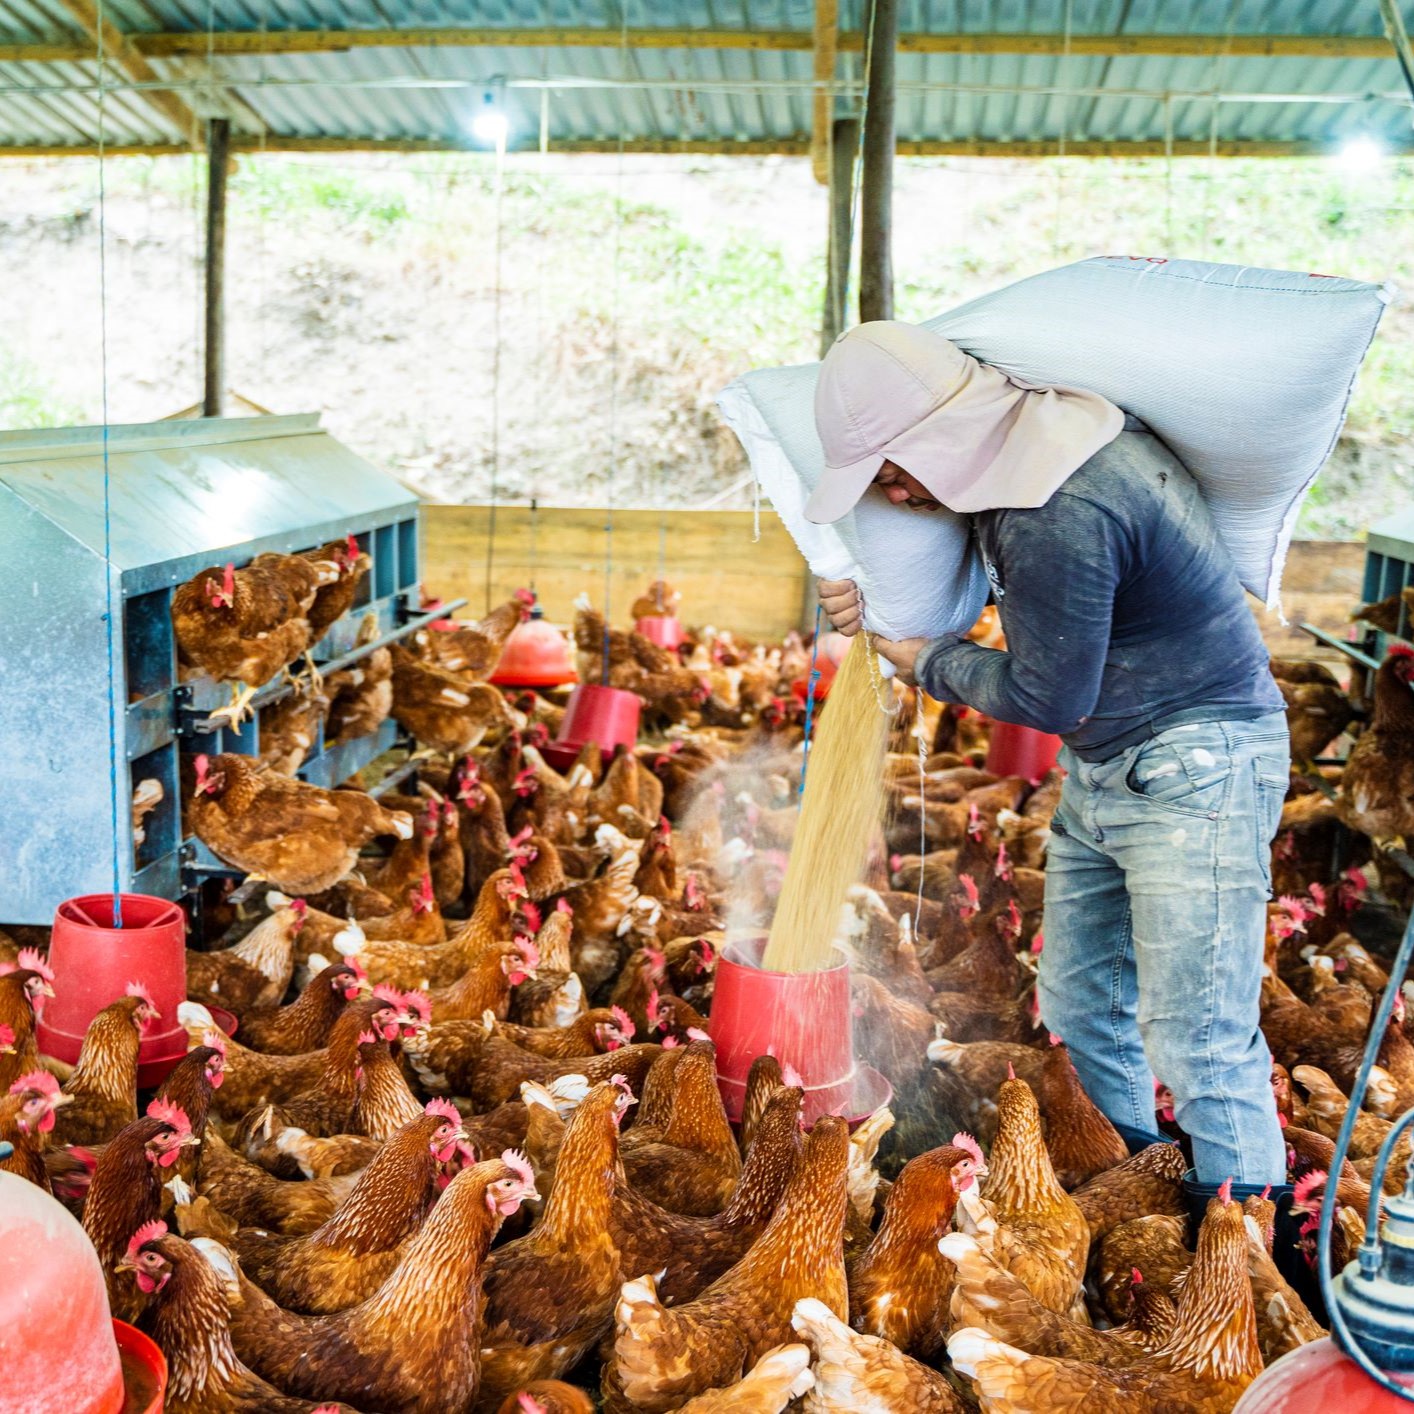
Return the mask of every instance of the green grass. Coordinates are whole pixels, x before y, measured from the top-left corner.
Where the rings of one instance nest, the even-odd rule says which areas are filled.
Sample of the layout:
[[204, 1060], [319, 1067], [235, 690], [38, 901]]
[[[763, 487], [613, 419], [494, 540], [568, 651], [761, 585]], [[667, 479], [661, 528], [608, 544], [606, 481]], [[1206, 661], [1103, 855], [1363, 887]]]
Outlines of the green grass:
[[48, 385], [40, 373], [29, 361], [0, 345], [0, 427], [11, 429], [28, 429], [52, 427], [78, 423], [85, 420], [81, 409], [59, 398]]

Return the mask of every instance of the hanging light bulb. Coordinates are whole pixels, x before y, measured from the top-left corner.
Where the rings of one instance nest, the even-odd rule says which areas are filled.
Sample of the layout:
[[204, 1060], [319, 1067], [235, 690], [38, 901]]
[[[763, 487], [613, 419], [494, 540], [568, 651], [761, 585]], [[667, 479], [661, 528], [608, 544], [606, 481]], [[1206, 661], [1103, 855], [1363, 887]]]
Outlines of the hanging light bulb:
[[1383, 143], [1373, 137], [1361, 134], [1348, 138], [1336, 152], [1336, 161], [1347, 171], [1358, 174], [1366, 174], [1378, 170], [1386, 155], [1386, 149]]
[[482, 106], [473, 119], [471, 127], [474, 136], [480, 141], [495, 147], [498, 151], [504, 150], [509, 129], [509, 120], [497, 103], [493, 91], [487, 90], [483, 98]]

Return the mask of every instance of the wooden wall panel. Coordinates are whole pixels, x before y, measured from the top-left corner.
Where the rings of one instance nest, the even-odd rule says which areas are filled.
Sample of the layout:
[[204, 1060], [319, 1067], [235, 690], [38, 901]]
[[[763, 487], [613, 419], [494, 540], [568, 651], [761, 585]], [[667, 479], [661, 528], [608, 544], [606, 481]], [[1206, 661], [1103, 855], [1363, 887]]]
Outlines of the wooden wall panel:
[[[610, 620], [623, 626], [631, 604], [658, 575], [660, 525], [664, 525], [664, 577], [682, 592], [681, 617], [690, 624], [714, 623], [752, 637], [778, 637], [802, 623], [806, 592], [806, 567], [787, 531], [771, 509], [762, 506], [760, 543], [753, 543], [750, 511], [681, 511], [619, 510], [613, 516], [613, 573], [610, 590]], [[603, 606], [606, 513], [600, 509], [540, 508], [535, 539], [535, 584], [548, 618], [568, 623], [574, 597], [586, 591], [597, 608]], [[427, 591], [447, 598], [465, 596], [469, 602], [462, 616], [477, 616], [484, 610], [489, 509], [484, 506], [429, 505], [424, 507], [423, 577]], [[497, 507], [491, 595], [494, 604], [531, 580], [531, 513], [526, 506]]]

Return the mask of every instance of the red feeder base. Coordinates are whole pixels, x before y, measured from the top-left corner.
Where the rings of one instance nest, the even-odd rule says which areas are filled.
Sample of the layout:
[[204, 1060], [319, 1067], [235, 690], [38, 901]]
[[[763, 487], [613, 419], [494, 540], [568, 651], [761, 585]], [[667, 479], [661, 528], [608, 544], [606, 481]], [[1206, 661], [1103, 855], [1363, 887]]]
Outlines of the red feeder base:
[[112, 1323], [122, 1370], [125, 1398], [121, 1414], [162, 1414], [168, 1375], [167, 1363], [161, 1349], [147, 1335], [128, 1324], [115, 1318]]
[[113, 896], [101, 893], [61, 902], [56, 911], [49, 961], [55, 975], [55, 996], [47, 1002], [36, 1032], [40, 1051], [71, 1064], [77, 1061], [86, 1029], [98, 1011], [125, 995], [129, 982], [141, 982], [161, 1016], [142, 1041], [139, 1054], [138, 1087], [155, 1088], [187, 1051], [187, 1034], [177, 1019], [177, 1008], [186, 996], [185, 949], [186, 916], [177, 905], [161, 898], [132, 894], [120, 895], [121, 927], [113, 927]]
[[673, 652], [683, 643], [685, 636], [680, 620], [673, 616], [650, 616], [637, 619], [634, 630], [658, 646]]
[[[1234, 1414], [1303, 1414], [1316, 1410], [1343, 1410], [1365, 1414], [1394, 1414], [1411, 1409], [1410, 1402], [1378, 1386], [1330, 1338], [1304, 1345], [1277, 1360], [1250, 1386], [1234, 1409]], [[1414, 1390], [1414, 1374], [1396, 1374], [1393, 1378]]]
[[548, 761], [558, 769], [567, 769], [588, 742], [596, 743], [607, 760], [620, 745], [631, 749], [636, 744], [641, 706], [640, 698], [632, 692], [599, 684], [581, 684], [571, 693], [556, 741], [547, 745], [543, 753]]
[[888, 1080], [870, 1067], [854, 1062], [848, 963], [812, 973], [790, 974], [765, 970], [758, 965], [765, 939], [730, 944], [717, 962], [710, 1029], [717, 1052], [718, 1085], [730, 1120], [740, 1121], [750, 1067], [759, 1055], [771, 1054], [801, 1077], [805, 1091], [803, 1115], [807, 1125], [823, 1114], [841, 1114], [854, 1125], [892, 1098]]
[[1060, 737], [1013, 724], [997, 721], [993, 724], [986, 764], [987, 771], [998, 776], [1020, 776], [1035, 783], [1054, 767], [1062, 744]]

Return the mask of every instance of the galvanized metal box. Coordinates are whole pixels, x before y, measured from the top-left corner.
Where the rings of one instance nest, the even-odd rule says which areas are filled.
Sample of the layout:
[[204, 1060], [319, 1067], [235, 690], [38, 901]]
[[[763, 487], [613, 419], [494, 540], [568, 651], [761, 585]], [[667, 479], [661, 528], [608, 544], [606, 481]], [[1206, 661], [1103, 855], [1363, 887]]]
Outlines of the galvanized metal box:
[[[0, 923], [45, 924], [65, 897], [117, 888], [176, 899], [183, 886], [179, 751], [258, 751], [258, 722], [182, 741], [177, 732], [182, 705], [198, 716], [228, 700], [229, 688], [203, 680], [180, 686], [170, 616], [170, 591], [205, 567], [246, 562], [261, 552], [297, 552], [352, 533], [373, 561], [356, 605], [314, 649], [315, 660], [329, 661], [350, 647], [361, 618], [373, 611], [385, 632], [405, 622], [419, 607], [419, 517], [416, 496], [320, 429], [317, 414], [0, 433]], [[320, 735], [300, 775], [323, 786], [345, 779], [392, 746], [395, 730], [390, 721], [372, 736], [327, 749]], [[134, 787], [148, 777], [160, 781], [166, 798], [144, 822], [145, 840], [134, 848], [130, 804]], [[190, 841], [185, 849], [198, 865], [215, 862]]]

